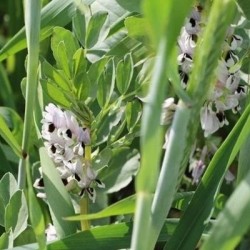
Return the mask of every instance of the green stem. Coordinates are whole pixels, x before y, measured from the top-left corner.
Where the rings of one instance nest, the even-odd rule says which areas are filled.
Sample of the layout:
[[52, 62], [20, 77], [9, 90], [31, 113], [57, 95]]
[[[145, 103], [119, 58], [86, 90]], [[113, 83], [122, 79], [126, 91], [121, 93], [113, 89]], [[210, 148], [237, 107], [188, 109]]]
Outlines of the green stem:
[[[80, 214], [83, 215], [88, 213], [88, 209], [89, 203], [88, 197], [83, 197], [80, 201]], [[87, 230], [91, 229], [90, 228], [90, 224], [89, 220], [81, 220], [81, 229], [82, 231]]]
[[25, 109], [24, 126], [22, 142], [23, 157], [19, 160], [18, 181], [19, 189], [23, 189], [25, 187], [26, 179], [26, 172], [25, 168], [29, 147], [30, 140], [31, 136], [30, 135], [32, 130], [33, 122], [33, 110], [36, 96], [37, 84], [37, 76], [39, 56], [39, 40], [40, 22], [40, 18], [41, 4], [40, 0], [25, 0], [25, 23], [27, 46], [28, 51], [27, 62], [27, 77], [26, 84], [25, 105]]
[[[86, 214], [88, 213], [89, 201], [88, 197], [86, 196], [80, 200], [80, 214]], [[87, 164], [91, 162], [91, 146], [89, 145], [88, 144], [85, 148], [85, 160], [87, 163]], [[82, 220], [81, 223], [81, 229], [82, 231], [91, 229], [90, 228], [90, 224], [91, 225], [89, 220]]]

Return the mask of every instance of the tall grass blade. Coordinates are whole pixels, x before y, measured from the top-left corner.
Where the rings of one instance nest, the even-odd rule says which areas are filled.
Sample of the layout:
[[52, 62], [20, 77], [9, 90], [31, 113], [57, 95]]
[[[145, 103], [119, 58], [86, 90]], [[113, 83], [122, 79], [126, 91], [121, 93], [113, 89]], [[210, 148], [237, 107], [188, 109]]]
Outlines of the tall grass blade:
[[228, 201], [225, 207], [218, 217], [216, 223], [212, 229], [209, 237], [200, 250], [220, 249], [221, 250], [234, 250], [244, 235], [250, 227], [250, 220], [246, 219], [249, 215], [250, 211], [250, 173], [250, 171], [241, 182]]
[[27, 159], [29, 145], [33, 123], [33, 110], [37, 93], [37, 88], [38, 74], [37, 76], [38, 69], [39, 47], [40, 18], [41, 2], [40, 0], [26, 0], [25, 3], [25, 23], [27, 46], [28, 50], [27, 63], [27, 81], [25, 97], [25, 108], [24, 127], [22, 143], [23, 156], [20, 160], [19, 165], [18, 180], [19, 188], [21, 189], [25, 187], [26, 173], [25, 162]]
[[[149, 0], [145, 2], [145, 12], [152, 29], [152, 37], [156, 37], [154, 41], [157, 47], [157, 53], [147, 101], [145, 105], [142, 119], [141, 136], [141, 168], [136, 181], [137, 198], [136, 202], [135, 221], [132, 239], [132, 249], [140, 250], [153, 249], [149, 246], [155, 243], [150, 236], [152, 233], [151, 206], [159, 171], [160, 157], [162, 149], [162, 140], [163, 136], [162, 129], [160, 125], [161, 108], [164, 98], [164, 94], [167, 87], [167, 75], [168, 65], [174, 64], [177, 68], [176, 58], [175, 43], [185, 17], [190, 9], [193, 1], [170, 1], [161, 1], [157, 2]], [[162, 18], [153, 18], [152, 11], [153, 6]], [[181, 12], [177, 6], [182, 2]], [[156, 239], [161, 230], [155, 234]], [[173, 22], [176, 25], [173, 27]]]

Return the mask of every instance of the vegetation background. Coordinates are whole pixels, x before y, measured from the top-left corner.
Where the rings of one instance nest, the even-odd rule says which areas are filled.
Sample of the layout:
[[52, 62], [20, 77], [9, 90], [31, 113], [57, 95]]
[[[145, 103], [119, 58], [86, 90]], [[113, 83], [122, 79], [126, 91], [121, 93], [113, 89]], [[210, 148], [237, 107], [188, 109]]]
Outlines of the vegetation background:
[[[0, 249], [134, 249], [139, 250], [154, 249], [183, 250], [200, 249], [204, 250], [219, 249], [250, 249], [249, 227], [250, 197], [249, 146], [250, 140], [249, 99], [248, 95], [242, 104], [242, 109], [237, 115], [229, 114], [230, 125], [218, 131], [212, 139], [217, 141], [218, 150], [210, 157], [205, 173], [198, 186], [193, 183], [187, 168], [195, 139], [205, 141], [199, 122], [200, 110], [208, 96], [209, 90], [215, 83], [215, 73], [227, 29], [233, 23], [237, 33], [244, 39], [237, 66], [241, 67], [242, 78], [245, 85], [249, 85], [249, 36], [250, 4], [248, 0], [215, 0], [211, 1], [175, 0], [105, 0], [47, 0], [5, 1], [0, 1], [0, 88], [0, 178]], [[91, 160], [93, 169], [98, 172], [98, 178], [105, 183], [105, 189], [97, 189], [97, 198], [95, 203], [66, 191], [41, 139], [41, 121], [44, 108], [50, 102], [74, 113], [81, 122], [91, 129]], [[209, 20], [199, 38], [188, 89], [183, 91], [178, 73], [177, 53], [177, 41], [182, 27], [192, 8], [198, 5], [204, 7], [204, 16]], [[174, 95], [178, 103], [171, 125], [165, 126], [160, 125], [163, 100]], [[38, 167], [42, 167], [45, 186], [46, 200], [38, 199], [33, 184], [40, 176]], [[55, 227], [57, 240], [47, 243], [45, 231], [51, 222]], [[227, 185], [224, 176], [229, 167], [236, 179]], [[169, 137], [167, 148], [163, 149], [166, 130], [172, 131]]]

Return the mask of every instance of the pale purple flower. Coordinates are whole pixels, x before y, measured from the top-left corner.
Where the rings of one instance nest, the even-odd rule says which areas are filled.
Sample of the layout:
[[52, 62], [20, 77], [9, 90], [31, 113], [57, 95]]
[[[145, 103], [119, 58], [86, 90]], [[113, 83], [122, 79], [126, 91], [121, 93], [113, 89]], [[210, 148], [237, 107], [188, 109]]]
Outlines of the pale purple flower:
[[53, 241], [58, 239], [56, 230], [54, 226], [50, 223], [49, 224], [45, 231], [46, 237], [46, 241], [49, 242]]
[[[75, 115], [70, 111], [65, 111], [51, 103], [45, 107], [45, 111], [43, 112], [42, 127], [41, 135], [45, 141], [44, 144], [48, 152], [48, 154], [53, 160], [64, 185], [68, 191], [78, 192], [81, 195], [87, 192], [90, 199], [94, 202], [96, 197], [95, 186], [103, 188], [105, 186], [101, 181], [96, 178], [97, 176], [96, 172], [92, 169], [88, 161], [85, 160], [85, 146], [90, 144], [90, 130], [84, 126], [80, 126]], [[35, 186], [38, 187], [40, 183], [44, 186], [42, 177], [35, 181]]]
[[172, 96], [171, 98], [167, 98], [164, 102], [162, 106], [161, 120], [161, 124], [164, 125], [170, 124], [172, 120], [173, 116], [177, 106], [174, 102], [174, 98]]

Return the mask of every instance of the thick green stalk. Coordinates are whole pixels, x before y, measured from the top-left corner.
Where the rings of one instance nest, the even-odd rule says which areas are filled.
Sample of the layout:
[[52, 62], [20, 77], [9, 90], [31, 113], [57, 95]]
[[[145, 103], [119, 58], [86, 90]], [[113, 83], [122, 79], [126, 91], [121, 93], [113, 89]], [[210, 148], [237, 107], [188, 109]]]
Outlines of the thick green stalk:
[[[154, 191], [158, 175], [157, 169], [160, 162], [160, 156], [162, 144], [162, 128], [159, 126], [161, 110], [161, 106], [163, 101], [166, 84], [166, 62], [165, 58], [166, 52], [166, 41], [163, 40], [159, 48], [154, 69], [155, 73], [152, 80], [152, 84], [150, 90], [151, 95], [146, 106], [145, 106], [142, 124], [142, 135], [141, 143], [142, 151], [141, 170], [137, 178], [137, 194], [136, 207], [135, 220], [132, 238], [132, 249], [136, 250], [147, 249], [147, 241], [139, 240], [137, 239], [147, 239], [151, 222], [150, 221], [150, 209]], [[152, 152], [151, 156], [146, 152]]]
[[33, 111], [36, 95], [37, 97], [37, 85], [38, 77], [37, 73], [38, 69], [39, 51], [39, 41], [40, 19], [41, 4], [40, 0], [25, 0], [25, 24], [27, 44], [28, 53], [27, 60], [27, 72], [25, 104], [25, 108], [24, 127], [22, 143], [23, 156], [20, 160], [19, 164], [18, 181], [19, 188], [24, 188], [25, 184], [26, 175], [25, 166], [25, 162], [27, 158], [29, 147], [31, 132], [33, 128]]
[[[151, 205], [154, 194], [160, 168], [160, 157], [162, 152], [163, 132], [160, 124], [160, 120], [162, 105], [167, 87], [168, 79], [174, 73], [170, 71], [174, 68], [169, 65], [174, 65], [177, 71], [177, 63], [175, 45], [180, 30], [192, 4], [193, 0], [182, 1], [178, 0], [157, 1], [149, 0], [145, 0], [145, 14], [151, 26], [152, 36], [153, 40], [157, 46], [157, 54], [151, 81], [148, 98], [143, 111], [141, 134], [141, 168], [136, 181], [136, 187], [137, 195], [135, 217], [132, 239], [131, 249], [136, 250], [154, 249], [151, 245], [151, 235], [153, 234]], [[182, 8], [178, 7], [182, 4]]]
[[[89, 200], [87, 196], [86, 196], [81, 199], [79, 204], [80, 208], [80, 213], [81, 215], [88, 214], [89, 204]], [[91, 146], [89, 145], [85, 147], [85, 159], [87, 163], [91, 165]], [[91, 229], [90, 228], [90, 221], [88, 220], [82, 220], [81, 223], [81, 229], [82, 231]]]

